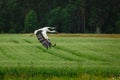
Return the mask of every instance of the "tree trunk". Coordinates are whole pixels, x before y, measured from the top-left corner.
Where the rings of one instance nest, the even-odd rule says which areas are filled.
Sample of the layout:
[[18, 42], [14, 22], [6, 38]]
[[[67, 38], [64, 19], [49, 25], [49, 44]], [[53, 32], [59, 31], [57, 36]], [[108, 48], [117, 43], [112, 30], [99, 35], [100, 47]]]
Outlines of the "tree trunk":
[[83, 28], [84, 28], [83, 32], [85, 33], [85, 25], [86, 27], [85, 23], [86, 24], [85, 20], [86, 22], [85, 17], [86, 19], [85, 15], [85, 11], [84, 9], [83, 17], [84, 21], [83, 19]]
[[96, 32], [94, 33], [99, 34], [101, 33], [99, 25], [98, 27], [97, 25]]
[[80, 27], [81, 24], [80, 20], [81, 22], [81, 17], [80, 10], [78, 10], [78, 26], [77, 31], [79, 34], [80, 31]]

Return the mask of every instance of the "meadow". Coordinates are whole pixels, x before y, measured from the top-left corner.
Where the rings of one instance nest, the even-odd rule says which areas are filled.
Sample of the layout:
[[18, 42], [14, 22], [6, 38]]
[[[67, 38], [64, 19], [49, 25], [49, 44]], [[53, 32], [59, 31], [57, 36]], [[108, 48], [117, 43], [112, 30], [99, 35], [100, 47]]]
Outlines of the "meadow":
[[49, 34], [52, 43], [56, 43], [56, 47], [54, 47], [48, 50], [39, 43], [35, 35], [33, 37], [29, 34], [0, 34], [0, 80], [120, 80], [120, 35], [118, 34]]

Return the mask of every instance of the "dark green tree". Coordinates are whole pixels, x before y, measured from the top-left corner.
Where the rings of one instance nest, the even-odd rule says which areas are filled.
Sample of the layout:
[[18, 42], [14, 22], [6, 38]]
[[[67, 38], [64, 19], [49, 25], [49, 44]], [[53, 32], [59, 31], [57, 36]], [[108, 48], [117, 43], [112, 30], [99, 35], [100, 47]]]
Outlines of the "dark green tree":
[[91, 3], [90, 10], [90, 16], [89, 21], [90, 29], [89, 27], [90, 32], [97, 33], [102, 33], [103, 31], [103, 27], [105, 29], [106, 26], [105, 25], [104, 27], [105, 23], [109, 17], [110, 2], [110, 0], [102, 1], [104, 0], [100, 0], [94, 1], [96, 0], [91, 0], [90, 5]]
[[[68, 4], [67, 6], [62, 9], [60, 13], [61, 21], [62, 28], [63, 32], [70, 33], [72, 33], [76, 31], [77, 17], [75, 11], [76, 13], [76, 6], [73, 4]], [[74, 17], [73, 18], [73, 16], [74, 16]]]
[[76, 0], [75, 3], [77, 10], [76, 12], [77, 16], [77, 33], [84, 32], [86, 31], [86, 18], [85, 14], [86, 12], [85, 11], [86, 7], [85, 9], [86, 3], [85, 5], [86, 0]]
[[61, 25], [61, 16], [60, 18], [61, 7], [57, 7], [53, 9], [47, 14], [47, 16], [46, 17], [48, 25], [51, 26], [53, 26], [57, 28], [58, 32], [61, 32], [62, 28], [60, 27]]
[[[120, 0], [58, 0], [49, 0], [51, 1], [45, 0], [0, 0], [0, 33], [7, 33], [11, 32], [13, 33], [28, 32], [33, 32], [34, 29], [39, 28], [41, 28], [37, 26], [40, 25], [41, 27], [46, 26], [53, 26], [57, 28], [57, 31], [61, 32], [74, 33], [116, 33], [120, 33], [119, 31], [120, 29], [119, 25], [120, 21], [118, 13], [120, 13]], [[31, 19], [33, 15], [34, 15], [34, 19]], [[39, 21], [39, 25], [38, 23]]]
[[119, 16], [117, 18], [115, 30], [116, 33], [120, 33], [120, 13], [116, 16]]
[[1, 33], [8, 32], [9, 28], [5, 26], [8, 24], [6, 24], [7, 20], [8, 11], [7, 13], [8, 10], [6, 2], [7, 4], [7, 1], [5, 0], [0, 0], [0, 31]]
[[36, 29], [38, 28], [39, 23], [38, 22], [36, 13], [32, 10], [31, 9], [25, 17], [24, 28], [25, 26], [24, 31], [28, 33], [28, 32], [32, 32]]
[[23, 24], [24, 20], [23, 22], [24, 17], [23, 13], [24, 15], [23, 11], [23, 7], [22, 7], [20, 2], [17, 0], [10, 0], [10, 2], [9, 0], [7, 4], [8, 8], [8, 12], [10, 12], [7, 14], [10, 14], [6, 16], [9, 18], [7, 23], [8, 23], [10, 28], [9, 31], [9, 32], [16, 33], [22, 32], [23, 28]]

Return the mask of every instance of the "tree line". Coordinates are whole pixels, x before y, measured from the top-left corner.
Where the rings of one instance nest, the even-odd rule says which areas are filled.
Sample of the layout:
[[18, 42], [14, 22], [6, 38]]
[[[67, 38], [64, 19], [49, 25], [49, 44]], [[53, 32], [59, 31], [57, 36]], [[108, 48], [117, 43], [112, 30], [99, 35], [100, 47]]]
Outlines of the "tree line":
[[69, 33], [120, 33], [120, 0], [0, 0], [0, 33], [30, 33], [34, 31], [34, 30], [45, 26], [49, 26], [56, 27], [56, 28], [58, 32]]

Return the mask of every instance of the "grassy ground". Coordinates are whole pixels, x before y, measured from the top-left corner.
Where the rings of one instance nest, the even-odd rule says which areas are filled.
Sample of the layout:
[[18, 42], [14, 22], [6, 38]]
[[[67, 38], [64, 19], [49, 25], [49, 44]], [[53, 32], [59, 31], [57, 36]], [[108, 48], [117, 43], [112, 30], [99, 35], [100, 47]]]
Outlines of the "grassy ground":
[[51, 39], [52, 42], [57, 44], [57, 46], [53, 48], [48, 50], [43, 47], [38, 41], [36, 37], [37, 36], [30, 36], [30, 34], [0, 34], [0, 79], [5, 80], [31, 80], [31, 79], [35, 80], [39, 80], [40, 78], [44, 80], [95, 80], [115, 80], [120, 79], [120, 35], [116, 35], [112, 34], [112, 35], [108, 34], [108, 35], [104, 34], [100, 35], [88, 34], [51, 34], [49, 35]]

